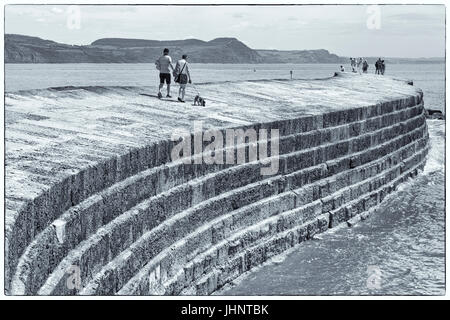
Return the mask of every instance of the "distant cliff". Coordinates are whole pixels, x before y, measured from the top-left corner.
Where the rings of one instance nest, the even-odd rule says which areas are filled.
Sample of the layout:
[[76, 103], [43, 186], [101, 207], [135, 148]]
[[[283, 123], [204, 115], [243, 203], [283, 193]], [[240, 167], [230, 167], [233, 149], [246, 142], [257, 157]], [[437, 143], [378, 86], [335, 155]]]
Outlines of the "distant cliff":
[[323, 49], [318, 50], [294, 50], [290, 51], [272, 50], [256, 50], [261, 57], [265, 63], [332, 63], [347, 62], [347, 58], [342, 58]]
[[207, 42], [194, 39], [174, 41], [163, 41], [132, 39], [109, 38], [96, 40], [90, 45], [79, 46], [63, 44], [34, 37], [11, 34], [5, 34], [5, 63], [147, 63], [155, 61], [165, 47], [169, 48], [172, 57], [179, 58], [184, 53], [188, 54], [191, 62], [208, 63], [259, 63], [263, 60], [257, 52], [235, 38], [219, 38]]
[[150, 63], [154, 62], [157, 57], [161, 55], [163, 48], [169, 48], [172, 58], [178, 58], [184, 53], [188, 54], [191, 62], [204, 63], [283, 63], [287, 62], [296, 63], [325, 63], [338, 61], [339, 57], [324, 50], [286, 51], [264, 50], [255, 50], [250, 48], [236, 38], [219, 38], [209, 41], [204, 41], [196, 39], [160, 41], [154, 40], [111, 38], [106, 38], [97, 40], [88, 45], [81, 46], [64, 44], [29, 36], [10, 34], [5, 34], [5, 63]]
[[121, 62], [154, 62], [156, 58], [160, 56], [164, 48], [169, 48], [172, 58], [180, 58], [183, 53], [187, 54], [191, 62], [206, 63], [259, 63], [263, 60], [256, 51], [248, 47], [243, 43], [235, 38], [218, 38], [207, 42], [198, 39], [176, 40], [163, 41], [135, 39], [107, 38], [94, 41], [90, 47], [98, 49], [109, 50], [122, 58]]
[[[348, 66], [350, 57], [345, 57], [330, 53], [329, 51], [322, 49], [317, 50], [293, 50], [289, 51], [275, 50], [256, 50], [262, 59], [263, 63], [337, 63]], [[417, 64], [445, 63], [445, 58], [412, 58], [382, 57], [387, 63], [392, 64], [412, 63]], [[373, 65], [379, 57], [362, 57], [371, 65]]]
[[[348, 64], [348, 57], [340, 57], [324, 49], [314, 50], [295, 50], [291, 51], [269, 50], [257, 50], [250, 48], [236, 38], [219, 38], [209, 41], [204, 41], [196, 39], [160, 41], [156, 40], [113, 38], [106, 38], [97, 40], [88, 45], [81, 46], [64, 44], [35, 37], [13, 34], [5, 34], [5, 47], [4, 51], [5, 63], [152, 63], [161, 55], [163, 48], [170, 48], [170, 55], [176, 60], [184, 53], [188, 54], [190, 61], [196, 63], [335, 63]], [[386, 58], [388, 63], [444, 63], [444, 58], [418, 59]], [[376, 57], [367, 58], [369, 63], [373, 63]]]

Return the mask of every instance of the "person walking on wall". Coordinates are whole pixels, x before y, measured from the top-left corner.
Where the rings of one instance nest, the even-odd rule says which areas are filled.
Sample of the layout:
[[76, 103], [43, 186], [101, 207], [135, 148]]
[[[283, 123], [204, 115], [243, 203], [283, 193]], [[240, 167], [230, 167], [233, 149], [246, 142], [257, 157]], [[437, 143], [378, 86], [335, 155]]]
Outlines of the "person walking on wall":
[[163, 87], [165, 82], [167, 86], [167, 93], [166, 97], [171, 98], [170, 92], [171, 76], [170, 70], [174, 70], [171, 57], [169, 55], [169, 50], [170, 49], [166, 48], [163, 51], [163, 55], [159, 58], [157, 59], [155, 63], [156, 67], [160, 72], [159, 76], [160, 80], [158, 95], [158, 98], [162, 99], [162, 95], [161, 91]]
[[178, 97], [178, 101], [184, 103], [185, 91], [186, 86], [187, 82], [192, 83], [191, 77], [190, 75], [189, 66], [187, 62], [187, 55], [183, 54], [181, 59], [177, 61], [174, 73], [175, 82], [179, 83], [180, 85]]

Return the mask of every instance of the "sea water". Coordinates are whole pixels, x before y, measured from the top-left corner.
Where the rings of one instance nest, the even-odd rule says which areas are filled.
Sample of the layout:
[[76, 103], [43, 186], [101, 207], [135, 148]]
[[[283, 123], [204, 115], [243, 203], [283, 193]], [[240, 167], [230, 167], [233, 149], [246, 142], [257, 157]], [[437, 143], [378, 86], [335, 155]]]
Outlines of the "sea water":
[[[7, 92], [20, 90], [35, 89], [43, 89], [51, 87], [72, 86], [148, 86], [156, 88], [159, 83], [159, 76], [154, 64], [95, 64], [82, 63], [78, 64], [5, 64], [5, 88]], [[339, 66], [332, 64], [190, 64], [190, 69], [193, 82], [198, 84], [214, 82], [269, 79], [289, 79], [291, 69], [293, 72], [293, 78], [306, 79], [318, 79], [332, 76]], [[445, 64], [388, 64], [386, 68], [386, 75], [413, 80], [416, 85], [424, 90], [427, 107], [444, 111], [445, 91]], [[374, 66], [369, 66], [369, 72], [374, 73]]]
[[[444, 159], [445, 145], [445, 121], [427, 120], [431, 147], [425, 168], [417, 177], [400, 186], [399, 190], [387, 197], [376, 212], [368, 219], [351, 228], [342, 226], [320, 235], [320, 239], [303, 243], [290, 252], [241, 277], [233, 284], [217, 293], [227, 295], [441, 295], [445, 293], [445, 195], [444, 191], [445, 175]], [[22, 90], [29, 98], [34, 89], [67, 86], [145, 86], [149, 90], [156, 90], [159, 79], [153, 64], [5, 64], [5, 86], [7, 92]], [[288, 79], [292, 69], [294, 78], [313, 79], [329, 77], [339, 68], [333, 64], [191, 64], [191, 74], [195, 83], [268, 79]], [[411, 80], [424, 91], [425, 107], [445, 111], [445, 64], [387, 64], [386, 75]], [[372, 65], [368, 72], [374, 72]]]

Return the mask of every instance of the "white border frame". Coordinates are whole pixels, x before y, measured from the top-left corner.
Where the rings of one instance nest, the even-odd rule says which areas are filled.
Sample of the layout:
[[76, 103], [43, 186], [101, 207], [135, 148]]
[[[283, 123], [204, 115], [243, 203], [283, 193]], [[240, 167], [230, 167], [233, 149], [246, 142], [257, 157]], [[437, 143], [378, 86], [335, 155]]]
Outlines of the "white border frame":
[[[450, 276], [448, 271], [449, 263], [449, 219], [446, 218], [446, 244], [445, 249], [446, 253], [446, 294], [442, 296], [5, 296], [4, 291], [4, 184], [4, 89], [4, 78], [1, 82], [1, 89], [3, 93], [0, 130], [1, 147], [0, 174], [2, 181], [0, 185], [0, 203], [2, 207], [0, 221], [0, 300], [7, 300], [112, 300], [196, 300], [200, 301], [209, 300], [252, 300], [256, 302], [260, 300], [340, 300], [344, 298], [350, 300], [450, 300], [450, 291], [448, 287]], [[214, 4], [236, 5], [253, 4], [258, 5], [295, 4], [299, 5], [316, 4], [322, 4], [326, 5], [337, 4], [341, 5], [348, 4], [358, 5], [385, 4], [439, 4], [446, 5], [448, 1], [438, 0], [433, 1], [421, 0], [385, 0], [380, 3], [366, 0], [352, 1], [308, 0], [303, 2], [288, 0], [284, 1], [270, 0], [242, 0], [226, 1], [208, 0], [204, 2], [190, 0], [169, 0], [164, 4], [164, 0], [148, 1], [131, 0], [127, 3], [122, 1], [104, 0], [75, 0], [71, 1], [57, 0], [51, 0], [47, 2], [32, 0], [4, 0], [0, 16], [1, 20], [2, 44], [0, 52], [2, 62], [0, 71], [4, 76], [4, 38], [5, 6], [15, 4], [49, 4], [53, 5], [82, 4], [92, 5], [101, 4], [131, 5], [136, 4], [158, 4], [162, 5], [177, 4], [197, 4], [201, 5]], [[446, 214], [448, 212], [450, 197], [450, 181], [445, 178]], [[445, 169], [449, 163], [449, 151], [447, 144], [447, 133], [450, 125], [446, 121], [445, 130], [446, 145], [445, 150]], [[450, 105], [448, 92], [450, 86], [447, 80], [450, 68], [446, 62], [446, 106]], [[446, 22], [446, 37], [450, 29]], [[448, 42], [446, 42], [446, 57], [448, 50]], [[448, 7], [446, 7], [446, 18], [448, 13]]]

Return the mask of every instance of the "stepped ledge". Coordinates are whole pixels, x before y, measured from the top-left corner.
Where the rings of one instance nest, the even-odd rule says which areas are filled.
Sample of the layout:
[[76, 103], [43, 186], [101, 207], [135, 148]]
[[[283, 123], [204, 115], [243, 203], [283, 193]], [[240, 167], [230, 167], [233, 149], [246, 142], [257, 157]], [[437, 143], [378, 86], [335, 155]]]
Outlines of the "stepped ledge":
[[[375, 75], [357, 75], [344, 73], [322, 80], [277, 80], [233, 82], [197, 85], [207, 102], [206, 108], [148, 97], [154, 89], [142, 87], [71, 87], [5, 93], [6, 146], [5, 167], [6, 185], [5, 293], [11, 295], [93, 295], [210, 294], [272, 257], [341, 223], [367, 217], [386, 196], [423, 167], [429, 146], [422, 91], [406, 82]], [[232, 128], [279, 130], [279, 151], [277, 172], [263, 176], [260, 169], [268, 164], [259, 158], [254, 161], [246, 153], [244, 163], [213, 164], [173, 161], [170, 154], [179, 141], [170, 141], [175, 130], [184, 129], [193, 132], [195, 121], [202, 121], [203, 130]], [[272, 136], [267, 140], [258, 140], [259, 146], [276, 143]], [[202, 149], [190, 159], [202, 159]], [[193, 101], [192, 95], [185, 100]]]

